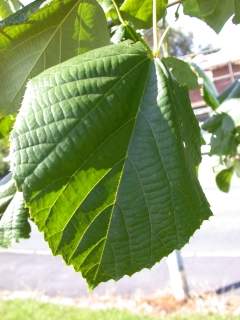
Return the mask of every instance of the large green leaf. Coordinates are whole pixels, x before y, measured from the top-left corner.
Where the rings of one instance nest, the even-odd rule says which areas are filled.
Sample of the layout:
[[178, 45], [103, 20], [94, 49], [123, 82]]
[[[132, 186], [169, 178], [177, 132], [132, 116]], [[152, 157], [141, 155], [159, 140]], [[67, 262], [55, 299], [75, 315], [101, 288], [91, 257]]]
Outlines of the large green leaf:
[[211, 213], [210, 209], [192, 168], [198, 164], [199, 159], [193, 158], [185, 127], [189, 126], [189, 105], [180, 107], [185, 112], [179, 112], [179, 102], [175, 94], [175, 85], [167, 71], [159, 59], [152, 60], [142, 44], [123, 43], [93, 51], [77, 57], [44, 72], [29, 83], [11, 138], [11, 152], [12, 168], [19, 190], [22, 190], [33, 219], [44, 234], [54, 254], [61, 254], [67, 263], [73, 265], [76, 271], [81, 271], [91, 287], [95, 287], [100, 282], [120, 278], [126, 274], [130, 275], [145, 267], [149, 268], [173, 250], [182, 247], [193, 233]]
[[[143, 1], [135, 0], [125, 0], [120, 8], [126, 18], [132, 22], [135, 26], [137, 28], [148, 28], [152, 26], [152, 10], [153, 12], [152, 5], [153, 1], [151, 0], [141, 0]], [[157, 13], [158, 19], [159, 19], [165, 15], [166, 11], [168, 0], [157, 0]]]
[[[45, 6], [41, 9], [34, 13], [29, 15], [29, 11], [36, 2], [21, 10], [14, 16], [15, 25], [8, 19], [9, 25], [4, 24], [0, 29], [0, 77], [5, 80], [0, 82], [0, 110], [10, 113], [18, 108], [23, 95], [25, 85], [27, 80], [49, 67], [85, 51], [108, 44], [110, 40], [105, 17], [100, 5], [94, 0], [53, 0], [50, 4]], [[23, 23], [21, 19], [25, 19]]]
[[222, 28], [226, 22], [234, 13], [237, 8], [235, 5], [234, 0], [226, 0], [228, 1], [222, 0], [187, 0], [183, 1], [184, 13], [193, 16], [200, 18], [204, 21], [217, 32], [220, 32]]
[[23, 194], [21, 192], [17, 192], [14, 180], [11, 177], [11, 173], [4, 178], [0, 182], [0, 247], [8, 247], [23, 238], [28, 238], [31, 230], [28, 220], [28, 210], [25, 206], [23, 198]]

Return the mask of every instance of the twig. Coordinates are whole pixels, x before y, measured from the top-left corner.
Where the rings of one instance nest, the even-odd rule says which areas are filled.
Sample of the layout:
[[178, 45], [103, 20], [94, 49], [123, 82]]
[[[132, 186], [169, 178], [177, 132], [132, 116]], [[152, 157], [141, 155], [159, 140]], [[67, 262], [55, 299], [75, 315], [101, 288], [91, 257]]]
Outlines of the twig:
[[182, 0], [178, 0], [173, 2], [169, 4], [168, 4], [167, 8], [177, 5], [182, 3]]
[[158, 38], [157, 21], [157, 4], [156, 0], [153, 0], [153, 54], [156, 58], [158, 55]]
[[171, 28], [169, 25], [165, 30], [164, 33], [163, 33], [161, 38], [159, 42], [158, 49], [159, 50], [160, 50], [162, 46], [167, 35]]

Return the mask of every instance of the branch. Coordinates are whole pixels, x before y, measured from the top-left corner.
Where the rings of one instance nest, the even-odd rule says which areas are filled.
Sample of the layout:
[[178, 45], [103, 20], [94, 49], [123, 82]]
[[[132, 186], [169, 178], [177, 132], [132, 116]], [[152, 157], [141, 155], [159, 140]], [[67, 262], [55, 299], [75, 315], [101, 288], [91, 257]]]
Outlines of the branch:
[[157, 57], [158, 55], [158, 37], [157, 20], [157, 0], [153, 0], [152, 7], [153, 5], [153, 15], [152, 13], [153, 17], [153, 53], [154, 57]]
[[175, 1], [171, 3], [166, 7], [169, 8], [171, 7], [182, 3], [182, 0], [178, 0], [176, 1]]

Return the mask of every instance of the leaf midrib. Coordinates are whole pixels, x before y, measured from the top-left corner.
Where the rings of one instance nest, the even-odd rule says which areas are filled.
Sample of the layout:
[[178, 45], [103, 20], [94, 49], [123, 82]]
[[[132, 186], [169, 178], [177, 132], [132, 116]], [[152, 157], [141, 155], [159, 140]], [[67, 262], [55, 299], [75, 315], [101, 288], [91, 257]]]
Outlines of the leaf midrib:
[[100, 267], [102, 262], [108, 239], [112, 221], [113, 215], [114, 212], [118, 201], [119, 191], [121, 185], [123, 174], [125, 170], [125, 166], [129, 155], [128, 154], [130, 148], [132, 143], [132, 141], [136, 127], [138, 117], [140, 112], [141, 112], [141, 108], [140, 107], [144, 98], [146, 90], [149, 80], [149, 78], [151, 70], [151, 65], [150, 63], [148, 73], [146, 77], [145, 83], [142, 92], [142, 94], [139, 100], [138, 106], [139, 106], [138, 110], [136, 114], [135, 121], [132, 131], [129, 141], [125, 159], [119, 180], [117, 188], [116, 188], [114, 205], [113, 206], [110, 217], [108, 228], [106, 234], [106, 238], [100, 258], [97, 269], [94, 276], [92, 285], [95, 286]]

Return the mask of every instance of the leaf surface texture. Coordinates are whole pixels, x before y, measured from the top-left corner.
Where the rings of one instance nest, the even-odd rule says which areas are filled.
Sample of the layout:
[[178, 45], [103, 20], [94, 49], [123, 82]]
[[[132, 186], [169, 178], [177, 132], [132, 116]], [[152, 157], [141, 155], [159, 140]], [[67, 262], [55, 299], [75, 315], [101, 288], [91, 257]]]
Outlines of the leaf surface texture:
[[[12, 168], [19, 190], [22, 190], [32, 217], [45, 236], [54, 254], [61, 254], [66, 262], [82, 273], [91, 287], [110, 279], [118, 279], [127, 274], [130, 275], [144, 268], [149, 268], [173, 250], [182, 247], [193, 233], [212, 213], [198, 182], [194, 168], [198, 165], [200, 160], [193, 149], [198, 145], [199, 129], [196, 121], [191, 128], [189, 122], [193, 115], [186, 92], [180, 87], [181, 100], [177, 101], [175, 92], [179, 89], [160, 60], [149, 57], [142, 44], [124, 43], [95, 50], [67, 61], [44, 72], [29, 83], [11, 139], [11, 150]], [[195, 142], [190, 147], [186, 128], [189, 128]]]

